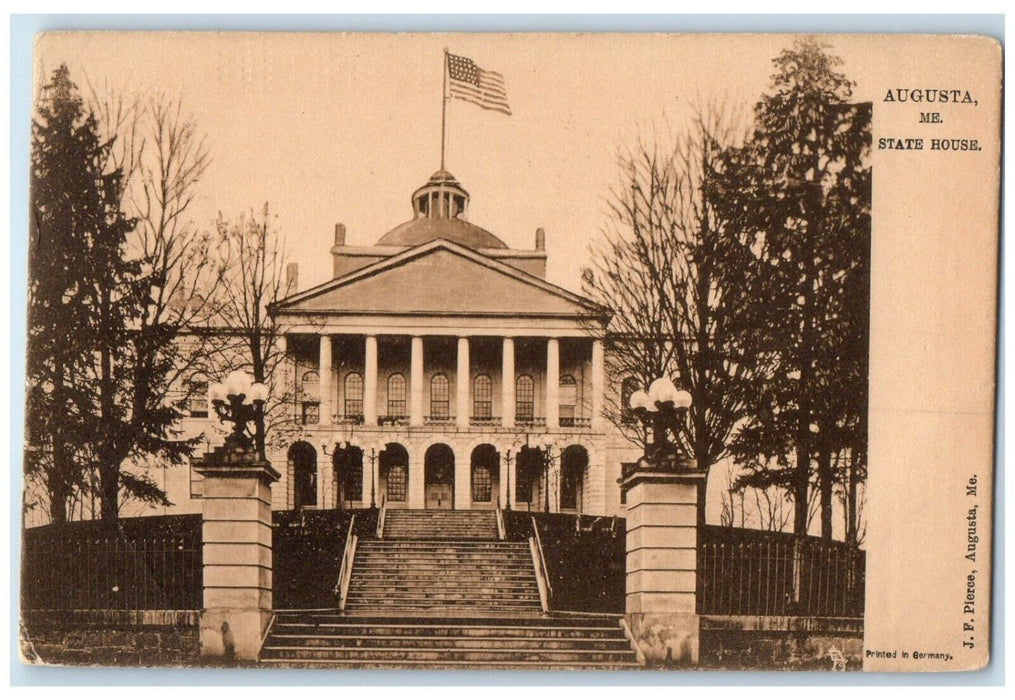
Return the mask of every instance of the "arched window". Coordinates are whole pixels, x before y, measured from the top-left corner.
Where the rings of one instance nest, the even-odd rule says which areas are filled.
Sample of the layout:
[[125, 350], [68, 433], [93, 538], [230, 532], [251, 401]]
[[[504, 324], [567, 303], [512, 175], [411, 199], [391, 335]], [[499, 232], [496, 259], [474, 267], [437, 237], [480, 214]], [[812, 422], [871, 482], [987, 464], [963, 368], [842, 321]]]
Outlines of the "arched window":
[[563, 427], [573, 427], [575, 424], [577, 399], [577, 383], [575, 379], [572, 375], [567, 374], [560, 376], [559, 385], [559, 424]]
[[363, 378], [359, 373], [351, 372], [345, 377], [344, 406], [344, 414], [346, 419], [357, 419], [363, 416], [363, 399], [364, 391]]
[[388, 408], [387, 412], [389, 416], [401, 418], [407, 416], [406, 391], [406, 381], [404, 375], [396, 373], [389, 376], [387, 384], [387, 404]]
[[314, 425], [320, 423], [320, 383], [318, 371], [307, 371], [302, 375], [300, 388], [301, 400], [301, 416], [302, 424], [307, 425]]
[[516, 381], [516, 419], [523, 421], [531, 421], [534, 416], [534, 382], [531, 376], [527, 375], [520, 375]]
[[436, 374], [431, 378], [430, 397], [430, 415], [432, 419], [441, 420], [447, 420], [450, 416], [450, 400], [449, 379], [443, 374]]
[[620, 398], [621, 402], [620, 409], [621, 415], [624, 421], [630, 421], [634, 420], [634, 414], [630, 406], [630, 400], [632, 395], [639, 390], [639, 383], [636, 378], [629, 376], [623, 379], [621, 386], [621, 394]]
[[490, 419], [492, 416], [492, 381], [488, 375], [482, 374], [476, 377], [474, 381], [474, 398], [473, 417], [479, 419]]
[[204, 418], [208, 417], [209, 407], [208, 395], [209, 391], [209, 384], [207, 378], [202, 374], [194, 374], [187, 382], [186, 390], [187, 394], [186, 399], [186, 405], [190, 417], [195, 418]]

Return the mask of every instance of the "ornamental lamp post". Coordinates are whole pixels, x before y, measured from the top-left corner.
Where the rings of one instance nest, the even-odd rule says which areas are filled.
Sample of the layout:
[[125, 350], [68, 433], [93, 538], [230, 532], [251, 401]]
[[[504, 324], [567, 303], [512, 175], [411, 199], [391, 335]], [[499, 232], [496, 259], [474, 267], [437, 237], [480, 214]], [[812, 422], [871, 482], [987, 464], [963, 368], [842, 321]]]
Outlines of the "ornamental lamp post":
[[[248, 423], [255, 421], [263, 416], [263, 408], [268, 395], [267, 387], [261, 383], [254, 383], [249, 375], [241, 370], [236, 370], [228, 374], [224, 382], [213, 384], [209, 389], [209, 399], [221, 423], [233, 423], [232, 431], [225, 439], [226, 452], [250, 452], [254, 447], [253, 439], [248, 429]], [[264, 455], [258, 455], [262, 460]]]
[[[690, 469], [693, 461], [678, 444], [676, 437], [681, 421], [692, 403], [692, 397], [686, 390], [678, 389], [670, 379], [664, 376], [653, 381], [647, 390], [634, 391], [629, 400], [629, 405], [635, 416], [646, 428], [651, 430], [652, 440], [646, 447], [644, 456], [639, 460], [638, 466], [642, 468], [667, 468]], [[674, 438], [670, 439], [671, 432]]]
[[660, 377], [651, 383], [650, 388], [633, 393], [628, 404], [635, 415], [651, 432], [651, 441], [637, 463], [624, 465], [620, 486], [627, 505], [625, 606], [627, 627], [649, 661], [661, 663], [698, 663], [701, 627], [698, 611], [698, 533], [704, 522], [706, 471], [697, 469], [695, 462], [679, 444], [677, 434], [692, 402], [691, 394], [677, 388], [668, 377]]

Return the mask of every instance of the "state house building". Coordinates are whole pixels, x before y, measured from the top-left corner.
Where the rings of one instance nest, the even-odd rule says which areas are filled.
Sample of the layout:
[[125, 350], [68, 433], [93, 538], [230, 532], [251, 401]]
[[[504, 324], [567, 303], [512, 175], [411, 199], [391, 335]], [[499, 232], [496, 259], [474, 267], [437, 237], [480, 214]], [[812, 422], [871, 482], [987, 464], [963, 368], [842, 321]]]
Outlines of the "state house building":
[[286, 372], [292, 372], [294, 439], [267, 456], [283, 476], [273, 489], [274, 508], [360, 508], [383, 503], [389, 508], [515, 509], [612, 515], [622, 512], [619, 487], [620, 462], [635, 460], [638, 452], [603, 415], [606, 392], [619, 392], [620, 379], [606, 376], [602, 333], [609, 316], [591, 301], [546, 281], [545, 234], [537, 229], [534, 250], [510, 250], [497, 236], [466, 220], [470, 195], [450, 173], [441, 169], [411, 196], [412, 218], [365, 247], [346, 245], [344, 226], [335, 226], [332, 281], [288, 295], [275, 309], [285, 334]]

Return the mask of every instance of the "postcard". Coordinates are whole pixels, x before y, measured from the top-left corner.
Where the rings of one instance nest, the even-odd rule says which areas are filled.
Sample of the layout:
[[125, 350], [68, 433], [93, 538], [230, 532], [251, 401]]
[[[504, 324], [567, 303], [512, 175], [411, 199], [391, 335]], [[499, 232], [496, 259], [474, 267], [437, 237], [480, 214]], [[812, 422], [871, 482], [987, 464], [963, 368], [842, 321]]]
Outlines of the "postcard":
[[21, 659], [28, 664], [354, 669], [962, 671], [989, 662], [997, 273], [1000, 204], [1001, 46], [989, 37], [932, 35], [478, 34], [51, 32], [35, 38], [29, 230], [12, 232], [29, 250], [21, 585]]

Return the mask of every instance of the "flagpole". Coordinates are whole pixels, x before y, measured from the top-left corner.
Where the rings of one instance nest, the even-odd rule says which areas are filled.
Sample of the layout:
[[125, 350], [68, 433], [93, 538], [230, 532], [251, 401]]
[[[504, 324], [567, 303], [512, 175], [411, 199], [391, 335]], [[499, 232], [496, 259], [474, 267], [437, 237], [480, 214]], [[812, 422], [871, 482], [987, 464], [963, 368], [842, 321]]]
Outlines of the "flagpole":
[[440, 169], [444, 171], [445, 163], [445, 142], [447, 91], [448, 59], [448, 50], [445, 46], [444, 51], [442, 77], [442, 115], [441, 138], [441, 146]]

